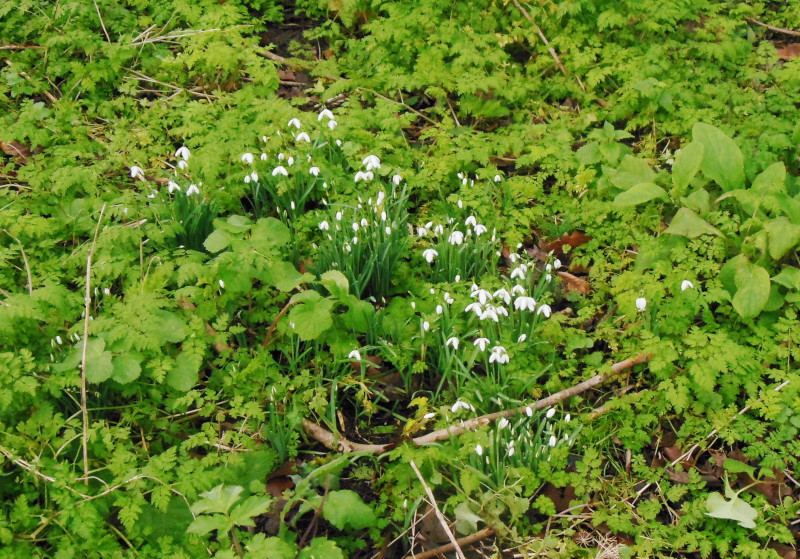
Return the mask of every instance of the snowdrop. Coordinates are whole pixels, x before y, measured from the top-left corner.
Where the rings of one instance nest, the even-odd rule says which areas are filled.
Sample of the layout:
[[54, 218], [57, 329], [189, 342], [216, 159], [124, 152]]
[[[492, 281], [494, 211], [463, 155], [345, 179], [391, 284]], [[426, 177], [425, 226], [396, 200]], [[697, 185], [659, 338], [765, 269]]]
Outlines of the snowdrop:
[[429, 412], [422, 417], [425, 419], [431, 419], [436, 416], [434, 412]]
[[349, 353], [348, 358], [353, 359], [359, 361], [361, 360], [361, 356], [359, 351], [358, 350], [354, 350]]
[[177, 164], [177, 166], [179, 169], [184, 170], [187, 168], [188, 168], [188, 162], [185, 160], [179, 160]]
[[509, 357], [504, 347], [500, 346], [494, 346], [491, 350], [491, 354], [489, 358], [489, 363], [496, 362], [499, 364], [509, 363]]
[[495, 323], [499, 322], [498, 314], [493, 306], [490, 305], [480, 314], [479, 319], [482, 321], [488, 319], [492, 319]]
[[558, 269], [562, 267], [562, 264], [560, 260], [559, 259], [555, 259], [553, 262], [553, 268], [557, 270]]
[[483, 454], [483, 449], [481, 445], [479, 444], [477, 444], [475, 448], [475, 451], [478, 456], [482, 456]]
[[287, 159], [287, 162], [288, 166], [292, 166], [294, 163], [294, 158], [291, 156], [290, 155]]
[[429, 331], [430, 327], [430, 323], [427, 321], [423, 321], [422, 326], [422, 330], [426, 332]]
[[318, 116], [318, 121], [320, 121], [324, 118], [328, 118], [330, 120], [334, 119], [334, 115], [333, 114], [330, 110], [326, 108], [321, 111]]
[[392, 180], [393, 184], [399, 186], [402, 180], [402, 178], [399, 174], [395, 174], [394, 176], [393, 174]]
[[437, 315], [439, 315], [443, 314], [443, 309], [442, 305], [437, 305], [435, 311]]
[[131, 166], [130, 169], [130, 174], [131, 178], [139, 179], [144, 181], [145, 179], [143, 172], [143, 169], [137, 166]]
[[244, 153], [241, 157], [242, 162], [248, 164], [252, 164], [254, 161], [254, 156], [253, 154], [248, 152], [249, 153]]
[[309, 136], [306, 132], [302, 132], [296, 136], [295, 141], [299, 143], [305, 141], [303, 142], [311, 143], [310, 137]]
[[319, 175], [320, 171], [321, 170], [317, 167], [312, 167], [309, 169], [309, 173], [315, 177]]
[[179, 185], [173, 181], [169, 180], [171, 181], [168, 181], [168, 193], [172, 193], [176, 190], [181, 191], [181, 189]]
[[417, 236], [420, 237], [427, 235], [428, 231], [426, 228], [420, 226], [420, 227], [417, 228]]
[[439, 224], [434, 227], [433, 231], [435, 235], [441, 235], [444, 233], [444, 229], [443, 225]]
[[481, 337], [476, 339], [473, 343], [473, 345], [479, 348], [481, 352], [485, 351], [486, 347], [490, 342], [489, 338]]
[[258, 174], [254, 171], [250, 174], [252, 181], [258, 182], [258, 178], [259, 178]]
[[325, 231], [329, 230], [329, 224], [327, 221], [323, 220], [319, 225], [319, 229]]
[[[477, 298], [481, 305], [485, 304], [492, 299], [492, 294], [487, 290], [477, 288], [479, 289], [474, 289], [471, 293], [471, 298]], [[476, 285], [472, 287], [477, 287]]]
[[374, 179], [374, 175], [371, 170], [366, 172], [358, 171], [356, 174], [354, 178], [354, 182], [358, 182], [362, 180], [368, 181]]
[[548, 410], [546, 413], [546, 417], [547, 419], [551, 419], [555, 414], [556, 412], [555, 408], [552, 407], [548, 409]]
[[225, 284], [223, 280], [221, 279], [219, 279], [219, 285], [221, 289], [223, 289], [225, 288]]
[[275, 168], [274, 168], [272, 172], [272, 176], [282, 175], [283, 176], [288, 176], [288, 172], [284, 166], [279, 166]]
[[640, 311], [644, 311], [646, 310], [647, 302], [646, 298], [642, 297], [638, 297], [635, 302], [636, 308]]
[[523, 333], [523, 334], [520, 335], [517, 340], [518, 343], [523, 343], [527, 339], [527, 335]]
[[174, 156], [177, 158], [179, 157], [185, 161], [187, 161], [190, 157], [190, 152], [188, 148], [184, 146], [182, 146], [176, 151]]
[[338, 125], [337, 121], [333, 120], [329, 120], [327, 125], [329, 129], [331, 131], [335, 129]]
[[298, 118], [293, 118], [288, 122], [287, 127], [296, 127], [294, 128], [299, 129], [303, 126], [302, 125]]
[[367, 171], [371, 171], [373, 169], [381, 169], [381, 164], [380, 160], [377, 156], [373, 155], [369, 155], [361, 162], [365, 166]]
[[531, 312], [535, 310], [536, 302], [533, 297], [525, 296], [520, 296], [515, 299], [514, 304], [514, 308], [517, 310], [527, 310]]
[[463, 243], [464, 235], [461, 231], [453, 231], [448, 238], [448, 242], [452, 245], [460, 245]]
[[483, 311], [483, 306], [477, 301], [470, 304], [465, 308], [465, 312], [473, 312], [480, 317]]
[[514, 295], [524, 295], [525, 291], [525, 289], [522, 285], [516, 284], [518, 285], [513, 286], [511, 290], [511, 294]]
[[694, 288], [694, 287], [693, 283], [689, 280], [683, 280], [681, 284], [681, 291], [685, 291], [685, 290]]
[[200, 194], [199, 188], [195, 185], [191, 184], [187, 190], [186, 192], [186, 196], [190, 196], [194, 194]]
[[268, 158], [267, 154], [266, 153], [262, 153], [260, 156], [260, 158], [262, 161], [266, 161]]
[[551, 435], [549, 441], [549, 446], [551, 447], [555, 447], [557, 443], [557, 439], [556, 439], [555, 435]]
[[451, 408], [451, 413], [454, 413], [461, 409], [469, 410], [471, 411], [475, 411], [475, 409], [472, 405], [461, 400], [457, 400]]
[[438, 256], [438, 252], [434, 249], [430, 248], [425, 250], [422, 254], [425, 259], [428, 263], [433, 263], [434, 259]]
[[503, 416], [498, 423], [498, 429], [503, 429], [507, 428], [510, 424], [510, 422], [504, 417]]
[[516, 268], [512, 271], [510, 275], [511, 279], [518, 279], [523, 280], [525, 279], [525, 275], [527, 271], [527, 265], [522, 264]]
[[494, 292], [493, 295], [494, 298], [498, 298], [504, 301], [508, 305], [511, 301], [511, 297], [507, 290], [502, 288]]
[[539, 307], [536, 312], [538, 316], [538, 314], [544, 314], [545, 317], [548, 318], [551, 316], [552, 311], [550, 306], [546, 304], [544, 304]]
[[494, 182], [501, 182], [502, 179], [500, 175], [495, 175], [494, 178]]
[[451, 295], [447, 292], [445, 292], [443, 296], [443, 299], [448, 305], [453, 303], [455, 301], [454, 300]]
[[450, 346], [455, 350], [457, 350], [459, 346], [459, 339], [455, 337], [450, 337], [445, 343], [446, 346]]

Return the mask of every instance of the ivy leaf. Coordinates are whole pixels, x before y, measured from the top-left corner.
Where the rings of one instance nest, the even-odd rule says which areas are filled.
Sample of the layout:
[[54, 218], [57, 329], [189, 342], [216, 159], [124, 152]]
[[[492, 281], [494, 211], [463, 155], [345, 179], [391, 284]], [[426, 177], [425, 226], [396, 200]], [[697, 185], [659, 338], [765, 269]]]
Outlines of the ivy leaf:
[[735, 141], [718, 128], [704, 123], [696, 123], [693, 128], [693, 140], [702, 144], [704, 148], [701, 169], [706, 176], [713, 180], [725, 191], [743, 188], [745, 179], [742, 153]]
[[350, 490], [330, 491], [323, 507], [323, 517], [339, 530], [351, 529], [357, 530], [376, 526], [377, 518], [372, 508], [363, 502], [358, 494]]
[[693, 141], [682, 148], [676, 156], [672, 168], [672, 181], [675, 188], [682, 189], [688, 187], [700, 168], [704, 153], [704, 148], [703, 144], [697, 141]]
[[686, 208], [681, 208], [672, 220], [669, 226], [665, 231], [665, 233], [680, 235], [691, 238], [697, 237], [703, 234], [711, 234], [720, 236], [724, 236], [721, 232], [712, 226], [690, 209]]
[[182, 351], [175, 359], [175, 364], [171, 370], [167, 373], [166, 378], [167, 384], [176, 390], [184, 392], [188, 391], [197, 383], [200, 364], [200, 360], [195, 356], [186, 351]]
[[740, 526], [751, 529], [757, 527], [754, 521], [758, 515], [757, 511], [750, 505], [736, 495], [730, 500], [726, 500], [722, 494], [716, 492], [710, 494], [706, 501], [706, 505], [707, 515], [716, 518], [734, 520], [738, 522]]
[[800, 225], [793, 224], [785, 217], [782, 216], [769, 221], [763, 226], [767, 233], [769, 254], [775, 260], [779, 259], [800, 242]]
[[667, 192], [659, 186], [651, 182], [640, 183], [617, 195], [612, 203], [618, 207], [626, 207], [633, 206], [644, 203], [657, 198], [668, 200]]
[[735, 279], [737, 290], [732, 301], [733, 306], [742, 318], [749, 319], [753, 318], [761, 312], [769, 299], [770, 289], [770, 279], [768, 271], [762, 267], [744, 260], [742, 264], [736, 272]]

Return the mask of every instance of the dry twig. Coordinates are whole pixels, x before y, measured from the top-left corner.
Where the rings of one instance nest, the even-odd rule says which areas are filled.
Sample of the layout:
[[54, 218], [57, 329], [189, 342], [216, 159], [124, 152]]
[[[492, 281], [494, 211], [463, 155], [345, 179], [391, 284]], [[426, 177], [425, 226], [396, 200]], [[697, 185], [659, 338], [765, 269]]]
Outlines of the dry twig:
[[[411, 439], [414, 444], [421, 445], [426, 445], [448, 439], [489, 424], [493, 421], [523, 413], [528, 409], [539, 410], [553, 405], [572, 396], [582, 393], [613, 378], [621, 372], [639, 364], [645, 363], [652, 358], [652, 354], [642, 353], [634, 357], [619, 362], [612, 365], [612, 373], [607, 375], [599, 374], [585, 381], [527, 405], [481, 416]], [[341, 452], [349, 452], [360, 451], [378, 453], [384, 452], [392, 447], [393, 443], [381, 445], [356, 443], [343, 438], [339, 438], [310, 420], [303, 419], [303, 426], [307, 434], [331, 450], [337, 450]]]
[[796, 37], [800, 37], [800, 32], [777, 27], [765, 23], [750, 17], [745, 17], [745, 20], [754, 24], [758, 25], [775, 32], [780, 33], [787, 35]]
[[[495, 529], [488, 527], [473, 534], [460, 538], [456, 540], [458, 546], [465, 547], [495, 534]], [[412, 555], [414, 559], [432, 559], [454, 551], [455, 547], [451, 544], [447, 544], [422, 553]]]
[[422, 484], [437, 517], [443, 529], [451, 543], [453, 550], [459, 559], [466, 559], [455, 537], [446, 520], [439, 509], [431, 489], [430, 488], [425, 481], [414, 461], [412, 459], [409, 463]]

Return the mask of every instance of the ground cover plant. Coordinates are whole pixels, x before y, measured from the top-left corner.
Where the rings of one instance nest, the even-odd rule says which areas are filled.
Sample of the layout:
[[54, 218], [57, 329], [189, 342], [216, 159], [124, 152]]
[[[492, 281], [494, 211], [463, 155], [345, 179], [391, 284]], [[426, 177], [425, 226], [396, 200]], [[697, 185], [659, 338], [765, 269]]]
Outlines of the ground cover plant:
[[0, 10], [0, 557], [437, 557], [796, 557], [800, 521], [798, 356], [800, 284], [800, 123], [800, 6], [791, 2], [676, 2], [584, 1], [522, 2], [194, 0], [11, 1]]

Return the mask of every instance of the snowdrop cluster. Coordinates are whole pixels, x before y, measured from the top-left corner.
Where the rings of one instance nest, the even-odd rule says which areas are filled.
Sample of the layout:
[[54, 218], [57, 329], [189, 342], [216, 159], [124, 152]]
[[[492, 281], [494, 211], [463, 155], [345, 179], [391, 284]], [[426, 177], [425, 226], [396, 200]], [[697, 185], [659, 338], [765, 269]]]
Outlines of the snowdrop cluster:
[[493, 254], [495, 253], [497, 240], [494, 232], [490, 236], [486, 226], [478, 222], [476, 216], [470, 215], [461, 223], [450, 217], [446, 223], [436, 224], [429, 222], [411, 229], [411, 234], [420, 240], [429, 242], [431, 246], [422, 250], [422, 256], [427, 263], [431, 265], [431, 280], [436, 281], [452, 281], [456, 278], [471, 278], [480, 276], [489, 271], [493, 265]]

